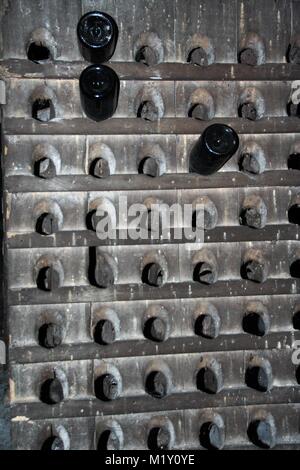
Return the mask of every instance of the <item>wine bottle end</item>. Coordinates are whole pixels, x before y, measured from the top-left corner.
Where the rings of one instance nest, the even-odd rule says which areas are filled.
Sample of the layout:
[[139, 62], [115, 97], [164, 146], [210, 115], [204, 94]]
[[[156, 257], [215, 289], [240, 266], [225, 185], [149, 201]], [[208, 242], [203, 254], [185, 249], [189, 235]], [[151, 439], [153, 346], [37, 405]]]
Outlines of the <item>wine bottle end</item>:
[[81, 53], [86, 60], [93, 63], [102, 63], [108, 61], [112, 56], [114, 54], [118, 38], [118, 27], [114, 19], [106, 13], [95, 11], [91, 11], [82, 16], [78, 23], [77, 30], [77, 34], [79, 46]]
[[201, 174], [207, 176], [212, 174], [219, 170], [236, 152], [239, 146], [239, 138], [236, 132], [230, 127], [224, 124], [213, 124], [205, 129], [201, 136], [196, 143], [191, 151], [189, 163], [189, 171]]
[[91, 120], [100, 121], [110, 118], [115, 113], [118, 103], [120, 85], [118, 75], [110, 68], [103, 65], [91, 65], [82, 71], [79, 81], [80, 93], [82, 106], [85, 113]]

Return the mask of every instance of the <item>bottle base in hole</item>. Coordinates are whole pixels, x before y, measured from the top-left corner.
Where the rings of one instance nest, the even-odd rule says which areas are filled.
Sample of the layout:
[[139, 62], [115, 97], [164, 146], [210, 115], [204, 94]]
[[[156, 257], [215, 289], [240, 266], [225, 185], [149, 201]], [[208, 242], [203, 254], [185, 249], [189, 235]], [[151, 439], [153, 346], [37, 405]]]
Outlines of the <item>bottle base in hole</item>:
[[239, 146], [239, 138], [235, 131], [230, 127], [224, 124], [212, 124], [206, 128], [191, 150], [189, 161], [189, 172], [207, 176], [211, 175], [221, 169], [225, 164], [236, 152]]
[[117, 108], [119, 95], [120, 83], [119, 78], [115, 72], [110, 68], [103, 65], [91, 65], [82, 71], [79, 81], [81, 104], [85, 114], [90, 119], [99, 122], [108, 119], [113, 116]]
[[113, 55], [115, 51], [118, 39], [118, 27], [114, 19], [106, 13], [97, 11], [91, 11], [82, 16], [77, 25], [77, 35], [79, 48], [82, 55], [88, 62], [100, 64], [100, 63], [107, 62]]

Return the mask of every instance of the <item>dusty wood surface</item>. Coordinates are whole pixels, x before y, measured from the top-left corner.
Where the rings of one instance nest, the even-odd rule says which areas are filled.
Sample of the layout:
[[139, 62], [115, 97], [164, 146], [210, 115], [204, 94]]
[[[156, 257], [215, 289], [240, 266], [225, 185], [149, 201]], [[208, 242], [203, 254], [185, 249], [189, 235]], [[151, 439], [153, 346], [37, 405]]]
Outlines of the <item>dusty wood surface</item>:
[[[287, 62], [290, 43], [300, 32], [300, 2], [296, 0], [165, 0], [65, 0], [1, 0], [0, 5], [0, 79], [5, 81], [7, 103], [4, 107], [2, 162], [5, 218], [4, 257], [5, 291], [4, 308], [9, 336], [10, 409], [0, 407], [0, 446], [9, 447], [8, 411], [12, 420], [12, 448], [40, 449], [51, 434], [59, 434], [59, 426], [64, 426], [72, 449], [92, 449], [104, 430], [112, 429], [122, 438], [122, 448], [147, 448], [149, 428], [167, 426], [170, 431], [170, 447], [177, 449], [205, 448], [199, 440], [200, 427], [208, 421], [222, 422], [225, 430], [224, 448], [255, 448], [246, 431], [252, 421], [265, 419], [276, 438], [271, 444], [279, 449], [300, 448], [299, 425], [300, 374], [292, 360], [294, 340], [299, 339], [300, 321], [299, 269], [292, 264], [299, 259], [299, 207], [300, 179], [300, 118], [287, 115], [292, 81], [299, 79], [300, 65]], [[119, 195], [126, 195], [130, 203], [156, 199], [169, 203], [192, 203], [198, 198], [208, 198], [217, 212], [216, 227], [204, 232], [204, 245], [191, 251], [187, 238], [177, 241], [171, 228], [168, 240], [135, 241], [121, 238], [119, 229], [115, 240], [101, 242], [87, 226], [87, 215], [100, 197], [116, 206]], [[120, 34], [116, 52], [109, 64], [119, 75], [121, 82], [119, 106], [114, 118], [100, 123], [88, 120], [82, 111], [78, 89], [78, 76], [86, 66], [77, 47], [76, 26], [81, 14], [98, 8], [112, 15], [119, 25]], [[189, 174], [188, 170], [189, 150], [209, 123], [229, 123], [240, 135], [240, 149], [217, 174], [207, 177]], [[90, 247], [96, 247], [96, 253], [113, 257], [117, 266], [116, 284], [104, 289], [91, 285], [89, 275]], [[26, 49], [34, 31], [45, 26], [54, 37], [50, 47], [54, 59], [42, 65], [27, 60]], [[141, 36], [154, 33], [162, 42], [161, 63], [149, 67], [135, 62], [137, 44]], [[266, 226], [256, 229], [239, 224], [245, 199], [254, 196], [262, 199], [267, 209]], [[188, 118], [190, 97], [201, 87], [211, 94], [214, 105], [214, 118], [209, 122]], [[251, 121], [239, 117], [239, 100], [245, 89], [251, 87], [263, 96], [264, 112], [261, 120]], [[38, 90], [51, 90], [56, 118], [44, 124], [32, 118], [32, 97]], [[156, 123], [137, 118], [138, 99], [146, 90], [159, 94], [159, 104], [163, 103], [163, 116]], [[248, 33], [256, 33], [264, 44], [264, 64], [253, 66], [237, 63]], [[242, 267], [246, 256], [253, 248], [261, 251], [256, 257], [268, 266], [267, 280], [261, 284], [244, 279]], [[95, 397], [94, 379], [107, 372], [116, 376], [121, 390], [119, 399], [103, 402]], [[64, 384], [65, 398], [61, 404], [49, 405], [41, 402], [40, 389], [43, 381], [53, 376], [54, 370]], [[270, 391], [263, 393], [248, 386], [247, 371], [253, 361], [272, 370]], [[200, 248], [206, 249], [205, 261], [215, 259], [218, 280], [209, 286], [193, 280], [196, 258], [202, 261]], [[38, 207], [54, 210], [61, 217], [57, 232], [47, 236], [36, 233]], [[142, 283], [142, 262], [154, 258], [165, 267], [162, 287], [151, 287]], [[146, 375], [157, 367], [163, 373], [169, 388], [165, 399], [152, 398], [146, 391]], [[216, 370], [221, 389], [215, 395], [203, 392], [196, 378], [202, 362]], [[60, 287], [49, 292], [37, 288], [37, 269], [52, 262], [61, 283]], [[58, 325], [63, 333], [62, 343], [51, 350], [41, 346], [40, 327], [46, 323]], [[164, 175], [154, 177], [139, 174], [141, 159], [158, 153], [163, 162]], [[159, 315], [166, 328], [165, 340], [156, 343], [145, 335], [145, 321]], [[109, 160], [111, 175], [103, 179], [91, 175], [91, 164], [100, 147]], [[107, 345], [96, 343], [93, 327], [103, 320], [112, 322], [115, 341]], [[36, 177], [36, 163], [41, 147], [52, 157], [52, 179]], [[187, 60], [196, 40], [208, 49], [206, 66], [191, 65]], [[264, 320], [265, 336], [254, 335], [245, 324], [245, 315], [253, 310]], [[198, 313], [210, 314], [215, 323], [207, 326], [215, 335], [214, 339], [198, 335], [195, 324]], [[243, 157], [259, 147], [258, 174], [249, 173]], [[0, 371], [0, 402], [6, 393], [7, 377]]]

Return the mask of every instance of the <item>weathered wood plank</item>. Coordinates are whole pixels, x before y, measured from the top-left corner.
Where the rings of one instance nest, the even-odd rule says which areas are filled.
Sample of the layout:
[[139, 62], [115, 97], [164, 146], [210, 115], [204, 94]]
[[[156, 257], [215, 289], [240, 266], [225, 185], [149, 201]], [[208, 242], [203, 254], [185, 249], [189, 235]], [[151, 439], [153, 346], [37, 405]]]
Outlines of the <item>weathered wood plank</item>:
[[95, 302], [99, 302], [135, 300], [143, 300], [158, 299], [185, 298], [205, 298], [224, 297], [224, 294], [229, 293], [231, 297], [246, 295], [257, 297], [265, 295], [285, 295], [299, 293], [300, 283], [300, 279], [270, 279], [262, 284], [257, 284], [246, 280], [221, 281], [209, 286], [202, 284], [186, 282], [178, 283], [169, 283], [159, 288], [152, 288], [143, 284], [137, 285], [119, 285], [112, 289], [103, 289], [92, 287], [83, 286], [69, 287], [62, 287], [55, 291], [51, 292], [40, 291], [36, 288], [20, 289], [11, 289], [8, 293], [8, 301], [9, 305], [42, 304], [77, 302], [90, 302], [91, 298]]

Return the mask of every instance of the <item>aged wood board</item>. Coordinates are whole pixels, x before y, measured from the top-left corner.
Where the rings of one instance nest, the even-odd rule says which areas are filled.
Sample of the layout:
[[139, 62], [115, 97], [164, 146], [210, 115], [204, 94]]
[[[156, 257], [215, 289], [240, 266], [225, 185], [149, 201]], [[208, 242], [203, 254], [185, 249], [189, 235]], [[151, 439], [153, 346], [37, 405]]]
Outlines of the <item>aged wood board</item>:
[[[8, 348], [9, 393], [4, 416], [9, 410], [10, 446], [16, 449], [41, 449], [46, 445], [75, 449], [199, 449], [212, 448], [238, 449], [265, 448], [300, 449], [300, 371], [296, 351], [300, 327], [300, 257], [299, 234], [300, 212], [300, 136], [299, 104], [290, 112], [291, 89], [300, 77], [300, 50], [290, 53], [293, 43], [300, 48], [300, 0], [0, 0], [1, 158], [4, 232], [2, 265], [3, 295], [1, 322]], [[106, 201], [119, 218], [119, 197], [127, 197], [128, 204], [156, 202], [190, 204], [197, 200], [206, 201], [208, 221], [201, 249], [195, 250], [187, 237], [177, 240], [172, 226], [168, 240], [135, 240], [122, 238], [120, 225], [115, 240], [100, 240], [91, 228], [89, 215], [99, 201]], [[106, 12], [114, 17], [120, 30], [116, 51], [109, 64], [119, 75], [121, 87], [118, 109], [112, 118], [99, 124], [86, 118], [80, 103], [78, 79], [86, 65], [77, 46], [76, 27], [81, 16], [92, 9]], [[209, 177], [189, 173], [189, 151], [207, 126], [217, 122], [230, 125], [239, 133], [240, 149], [219, 172]], [[95, 287], [89, 277], [91, 258], [112, 259], [116, 275], [114, 284], [106, 288]], [[136, 47], [154, 36], [160, 45], [157, 64], [137, 63]], [[214, 110], [209, 121], [189, 116], [192, 99], [199, 94], [210, 98]], [[45, 123], [34, 118], [35, 96], [50, 96], [55, 115]], [[158, 101], [159, 119], [151, 121], [137, 117], [137, 110], [144, 95]], [[245, 90], [252, 90], [260, 119], [250, 120], [239, 116]], [[143, 267], [149, 260], [161, 266], [161, 286], [149, 286], [143, 279]], [[62, 386], [63, 401], [55, 404], [45, 403], [45, 382], [56, 379]], [[244, 64], [240, 54], [250, 36], [258, 46], [259, 65]], [[41, 234], [36, 223], [42, 212], [55, 214], [57, 226], [54, 234]], [[57, 277], [54, 288], [46, 290], [37, 282], [39, 270], [54, 265]], [[39, 64], [28, 59], [28, 48], [36, 36], [50, 57]], [[250, 255], [260, 267], [264, 282], [252, 282], [242, 270]], [[91, 171], [94, 159], [104, 158], [110, 174], [98, 179]], [[206, 262], [211, 283], [194, 278], [195, 262]], [[200, 47], [205, 51], [204, 65], [189, 63], [191, 51]], [[107, 386], [111, 397], [102, 396], [101, 381], [108, 374], [115, 380]], [[143, 161], [150, 157], [156, 173], [148, 175]], [[261, 217], [245, 219], [245, 210], [251, 206]], [[42, 336], [49, 324], [54, 328], [51, 339]], [[50, 170], [43, 173], [40, 158], [46, 158]]]

